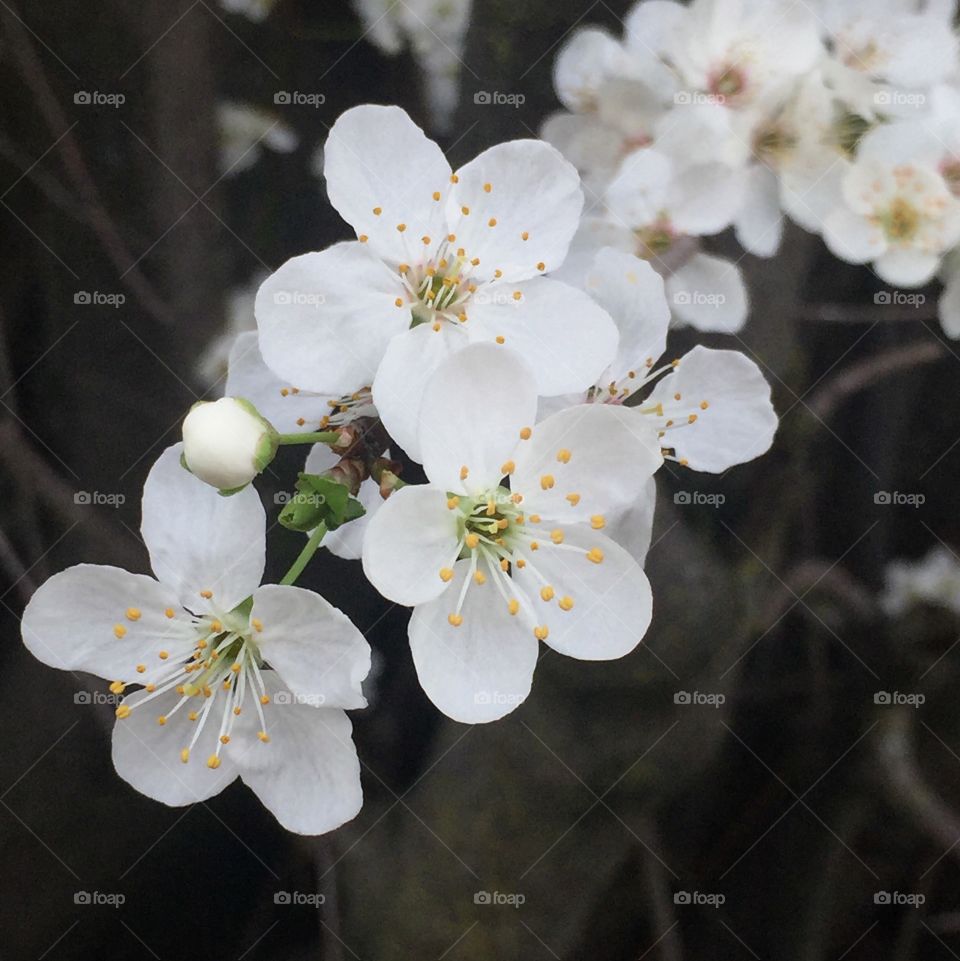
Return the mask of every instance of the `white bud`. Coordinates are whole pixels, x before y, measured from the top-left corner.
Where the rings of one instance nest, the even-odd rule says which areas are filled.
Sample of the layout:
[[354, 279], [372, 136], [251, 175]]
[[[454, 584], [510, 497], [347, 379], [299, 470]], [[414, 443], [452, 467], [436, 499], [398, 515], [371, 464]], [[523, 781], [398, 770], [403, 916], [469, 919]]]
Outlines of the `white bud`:
[[199, 402], [192, 407], [183, 423], [183, 463], [198, 478], [224, 492], [229, 492], [244, 487], [269, 464], [276, 452], [276, 433], [268, 421], [261, 417], [253, 405], [241, 398], [228, 397], [212, 402]]

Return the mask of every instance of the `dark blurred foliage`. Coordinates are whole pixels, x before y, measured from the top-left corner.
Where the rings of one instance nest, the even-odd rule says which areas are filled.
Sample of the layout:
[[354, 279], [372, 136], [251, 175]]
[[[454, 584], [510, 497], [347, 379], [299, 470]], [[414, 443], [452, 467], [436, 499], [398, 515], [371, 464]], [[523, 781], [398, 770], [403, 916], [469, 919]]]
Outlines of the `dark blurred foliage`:
[[[354, 565], [321, 555], [304, 580], [342, 607], [364, 631], [381, 659], [375, 705], [354, 717], [367, 801], [358, 820], [325, 839], [289, 837], [241, 784], [193, 809], [171, 810], [138, 795], [114, 775], [109, 758], [110, 710], [74, 702], [94, 681], [43, 668], [20, 645], [18, 617], [31, 590], [51, 573], [80, 560], [148, 569], [138, 533], [140, 488], [153, 457], [176, 438], [182, 413], [203, 392], [193, 373], [202, 346], [223, 327], [227, 291], [259, 270], [348, 235], [309, 169], [311, 155], [340, 111], [359, 102], [397, 102], [431, 130], [412, 56], [385, 57], [371, 45], [348, 4], [285, 0], [259, 25], [200, 0], [86, 3], [6, 0], [0, 6], [0, 327], [0, 619], [0, 708], [7, 732], [0, 767], [0, 954], [5, 958], [465, 958], [858, 959], [957, 958], [960, 813], [960, 722], [955, 619], [932, 609], [889, 622], [874, 601], [888, 559], [960, 541], [954, 479], [960, 466], [960, 422], [954, 349], [943, 342], [931, 307], [875, 308], [871, 274], [836, 263], [817, 240], [792, 229], [777, 260], [742, 259], [754, 299], [751, 321], [740, 337], [708, 340], [753, 355], [772, 382], [783, 428], [768, 456], [718, 477], [665, 470], [650, 572], [657, 614], [645, 644], [621, 663], [585, 665], [545, 652], [530, 701], [500, 723], [472, 729], [441, 718], [419, 691], [405, 639], [406, 612], [380, 601]], [[477, 0], [466, 47], [460, 109], [444, 144], [459, 163], [496, 141], [534, 135], [556, 103], [549, 82], [553, 55], [576, 22], [617, 25], [625, 2]], [[323, 91], [323, 107], [285, 108], [302, 146], [218, 181], [215, 104], [228, 97], [271, 108], [276, 90]], [[301, 546], [298, 536], [273, 530], [269, 576], [277, 578]], [[875, 706], [875, 691], [924, 692], [922, 709]], [[123, 108], [75, 106], [77, 90], [123, 92]], [[78, 290], [124, 292], [122, 308], [75, 306]], [[478, 88], [525, 94], [522, 108], [474, 104]], [[724, 506], [675, 507], [673, 492], [723, 492]], [[294, 454], [281, 459], [263, 485], [266, 503], [298, 466]], [[275, 905], [276, 891], [323, 892], [323, 908]], [[676, 691], [723, 693], [723, 708], [675, 705]], [[120, 508], [74, 504], [76, 491], [123, 493]], [[922, 508], [876, 505], [875, 492], [923, 493]], [[123, 893], [123, 907], [76, 905], [78, 891]], [[478, 891], [523, 894], [522, 908], [474, 903]], [[878, 891], [924, 894], [922, 907], [876, 904]], [[724, 895], [722, 906], [677, 903], [678, 892]], [[695, 339], [687, 332], [675, 336], [678, 354]]]

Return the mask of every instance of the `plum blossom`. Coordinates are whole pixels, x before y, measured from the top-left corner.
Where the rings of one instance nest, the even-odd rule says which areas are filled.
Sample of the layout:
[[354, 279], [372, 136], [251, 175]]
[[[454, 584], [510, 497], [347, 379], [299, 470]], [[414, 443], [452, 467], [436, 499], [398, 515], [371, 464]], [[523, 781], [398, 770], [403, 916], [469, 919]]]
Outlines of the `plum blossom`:
[[956, 614], [960, 614], [960, 564], [952, 552], [942, 547], [935, 547], [927, 555], [915, 561], [899, 560], [891, 562], [886, 568], [884, 590], [880, 600], [885, 611], [892, 616], [900, 616], [916, 605], [924, 603], [946, 608]]
[[418, 461], [418, 424], [422, 391], [431, 373], [446, 356], [476, 341], [503, 344], [526, 357], [534, 371], [537, 391], [549, 396], [591, 384], [615, 350], [616, 332], [611, 319], [584, 294], [542, 274], [561, 266], [578, 223], [583, 201], [577, 172], [554, 148], [537, 140], [514, 141], [489, 148], [457, 172], [452, 172], [441, 151], [399, 108], [368, 105], [347, 110], [334, 124], [324, 150], [328, 195], [333, 205], [357, 232], [357, 240], [291, 259], [262, 284], [255, 303], [263, 359], [278, 377], [321, 395], [353, 392], [358, 384], [372, 384], [373, 401], [392, 438]]
[[252, 487], [226, 499], [180, 467], [180, 446], [168, 447], [151, 470], [144, 488], [142, 534], [156, 578], [105, 566], [81, 564], [55, 575], [37, 590], [23, 614], [22, 635], [27, 648], [42, 662], [61, 669], [88, 672], [110, 680], [110, 691], [118, 698], [112, 752], [117, 773], [140, 792], [171, 806], [209, 799], [239, 776], [288, 830], [304, 834], [323, 834], [356, 816], [362, 802], [358, 762], [345, 709], [365, 707], [360, 684], [370, 668], [370, 647], [349, 620], [319, 595], [294, 586], [260, 585], [265, 561], [265, 513]]
[[428, 484], [397, 489], [370, 522], [363, 545], [363, 571], [385, 597], [415, 609], [408, 629], [414, 662], [423, 690], [446, 715], [466, 723], [490, 722], [513, 710], [529, 694], [540, 640], [561, 653], [588, 661], [623, 657], [641, 641], [651, 617], [651, 590], [639, 563], [605, 533], [606, 515], [635, 501], [662, 460], [655, 433], [630, 411], [618, 406], [583, 405], [560, 412], [534, 426], [537, 402], [534, 371], [519, 355], [479, 343], [455, 354], [437, 369], [424, 394], [420, 442]]

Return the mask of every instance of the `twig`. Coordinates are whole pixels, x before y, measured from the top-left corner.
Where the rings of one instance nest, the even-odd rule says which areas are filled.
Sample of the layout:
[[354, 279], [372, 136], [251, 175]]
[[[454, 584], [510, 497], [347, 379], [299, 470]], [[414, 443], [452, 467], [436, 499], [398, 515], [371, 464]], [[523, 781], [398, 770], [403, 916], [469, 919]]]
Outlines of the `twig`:
[[822, 419], [828, 418], [850, 396], [864, 389], [875, 386], [878, 382], [895, 373], [926, 363], [941, 359], [947, 355], [946, 349], [939, 342], [923, 341], [878, 353], [859, 363], [848, 367], [829, 381], [815, 393], [808, 406], [815, 415]]
[[32, 92], [52, 134], [60, 138], [58, 147], [65, 169], [87, 212], [87, 220], [123, 281], [137, 297], [145, 309], [159, 322], [165, 325], [174, 325], [175, 316], [138, 267], [105, 207], [64, 114], [50, 86], [32, 41], [12, 6], [13, 0], [9, 0], [0, 14], [13, 39], [10, 45], [25, 81]]

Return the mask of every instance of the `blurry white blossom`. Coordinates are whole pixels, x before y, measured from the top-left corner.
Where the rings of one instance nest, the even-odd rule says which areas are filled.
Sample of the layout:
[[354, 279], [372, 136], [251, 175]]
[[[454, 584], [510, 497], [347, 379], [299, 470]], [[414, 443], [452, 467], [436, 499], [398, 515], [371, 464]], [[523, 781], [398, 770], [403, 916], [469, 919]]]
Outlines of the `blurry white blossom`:
[[901, 615], [914, 606], [922, 603], [946, 608], [960, 615], [960, 563], [952, 552], [943, 547], [935, 547], [924, 557], [916, 561], [894, 561], [888, 565], [885, 574], [885, 586], [881, 599], [884, 610], [891, 616]]
[[244, 104], [226, 102], [218, 105], [218, 121], [220, 133], [220, 160], [221, 170], [224, 175], [234, 175], [250, 168], [261, 158], [264, 147], [279, 153], [289, 153], [297, 148], [299, 141], [294, 131], [282, 120], [269, 112]]

